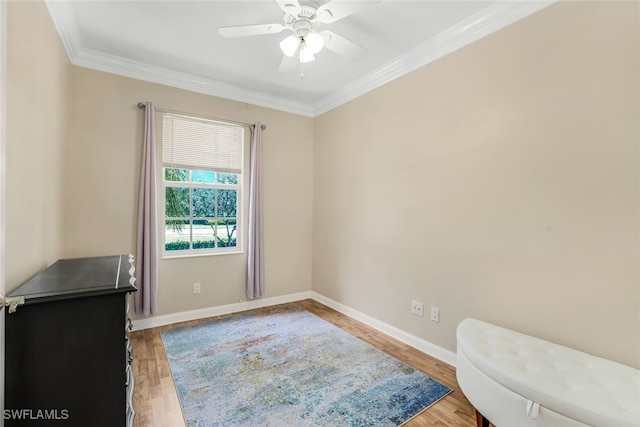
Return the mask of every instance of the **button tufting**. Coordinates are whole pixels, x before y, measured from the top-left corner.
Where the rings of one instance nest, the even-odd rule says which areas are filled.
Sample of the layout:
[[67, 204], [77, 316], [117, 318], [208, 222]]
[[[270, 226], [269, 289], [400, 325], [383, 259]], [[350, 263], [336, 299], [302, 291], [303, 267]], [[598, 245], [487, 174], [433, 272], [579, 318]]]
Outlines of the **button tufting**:
[[640, 416], [640, 371], [566, 347], [468, 318], [459, 325], [458, 336], [459, 348], [463, 348], [469, 361], [488, 376], [531, 402], [531, 411], [536, 402], [550, 410], [567, 415], [591, 425], [619, 425], [621, 420], [629, 425], [640, 426], [637, 420]]

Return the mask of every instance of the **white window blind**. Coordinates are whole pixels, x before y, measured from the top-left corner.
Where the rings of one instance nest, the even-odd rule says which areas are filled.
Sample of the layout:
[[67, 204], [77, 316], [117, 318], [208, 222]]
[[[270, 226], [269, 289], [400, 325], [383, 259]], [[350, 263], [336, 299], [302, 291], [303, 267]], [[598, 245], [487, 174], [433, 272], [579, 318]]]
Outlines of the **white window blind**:
[[163, 113], [163, 163], [164, 167], [204, 170], [228, 173], [242, 173], [242, 157], [244, 137], [244, 130], [241, 126], [222, 123], [204, 119], [167, 113]]

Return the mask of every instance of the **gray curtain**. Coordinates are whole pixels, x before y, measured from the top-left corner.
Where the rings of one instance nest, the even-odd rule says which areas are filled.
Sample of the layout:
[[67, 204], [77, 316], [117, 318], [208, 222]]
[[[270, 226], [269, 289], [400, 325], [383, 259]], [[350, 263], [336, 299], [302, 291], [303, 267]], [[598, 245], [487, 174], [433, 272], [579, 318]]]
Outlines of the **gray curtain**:
[[263, 232], [262, 207], [262, 182], [261, 178], [262, 172], [262, 125], [257, 123], [251, 126], [252, 137], [251, 142], [249, 201], [248, 242], [248, 266], [247, 295], [249, 299], [257, 298], [263, 295], [264, 291]]
[[157, 225], [156, 164], [155, 135], [155, 108], [152, 102], [146, 102], [145, 107], [145, 126], [143, 152], [140, 180], [137, 243], [137, 256], [136, 283], [138, 290], [135, 294], [135, 312], [147, 315], [157, 313], [157, 286], [158, 268]]

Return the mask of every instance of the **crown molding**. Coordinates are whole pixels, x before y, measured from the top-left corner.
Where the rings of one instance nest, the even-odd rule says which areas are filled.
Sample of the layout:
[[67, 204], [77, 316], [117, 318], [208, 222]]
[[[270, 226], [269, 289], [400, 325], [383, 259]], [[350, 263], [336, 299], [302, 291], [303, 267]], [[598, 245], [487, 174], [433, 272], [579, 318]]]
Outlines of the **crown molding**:
[[71, 12], [63, 7], [64, 2], [44, 0], [70, 61], [73, 65], [182, 89], [283, 111], [308, 117], [316, 117], [444, 56], [507, 26], [556, 2], [558, 0], [548, 0], [503, 1], [495, 3], [411, 50], [399, 57], [357, 80], [337, 90], [313, 104], [308, 104], [190, 74], [148, 64], [84, 48], [80, 43], [79, 30], [73, 25], [74, 19], [68, 16]]
[[69, 58], [72, 63], [77, 54], [82, 48], [79, 44], [81, 39], [80, 38], [78, 29], [75, 25], [75, 19], [73, 19], [72, 13], [69, 9], [62, 6], [61, 2], [57, 2], [52, 0], [45, 0], [45, 4], [47, 8], [57, 31]]
[[313, 117], [313, 111], [310, 105], [264, 93], [217, 81], [211, 79], [148, 64], [88, 49], [82, 49], [71, 62], [78, 66], [150, 82], [223, 98], [309, 117]]
[[79, 44], [81, 39], [77, 28], [73, 24], [74, 20], [69, 9], [64, 7], [64, 2], [52, 0], [45, 0], [48, 9], [55, 27], [72, 64], [81, 67], [123, 76], [191, 91], [233, 100], [259, 106], [309, 117], [313, 117], [313, 109], [311, 105], [217, 81], [212, 79], [157, 66], [151, 65], [137, 61], [88, 49]]
[[404, 75], [430, 63], [534, 13], [556, 2], [557, 0], [544, 1], [538, 0], [508, 1], [495, 3], [479, 12], [444, 31], [383, 66], [367, 74], [361, 78], [335, 91], [326, 97], [313, 104], [314, 118]]

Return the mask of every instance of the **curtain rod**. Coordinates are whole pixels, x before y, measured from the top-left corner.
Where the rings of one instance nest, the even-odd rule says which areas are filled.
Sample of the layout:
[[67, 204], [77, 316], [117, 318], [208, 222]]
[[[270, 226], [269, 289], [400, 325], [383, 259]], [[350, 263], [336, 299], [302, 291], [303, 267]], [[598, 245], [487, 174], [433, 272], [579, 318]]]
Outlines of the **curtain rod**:
[[[253, 126], [253, 124], [242, 122], [227, 120], [222, 119], [199, 116], [200, 117], [222, 122], [225, 122], [245, 126], [249, 127]], [[160, 112], [177, 114], [182, 115], [187, 115], [189, 114], [158, 108], [156, 108], [155, 111]], [[136, 106], [140, 109], [146, 109], [146, 104], [140, 101]], [[265, 130], [266, 129], [266, 125], [262, 124], [260, 129]]]

